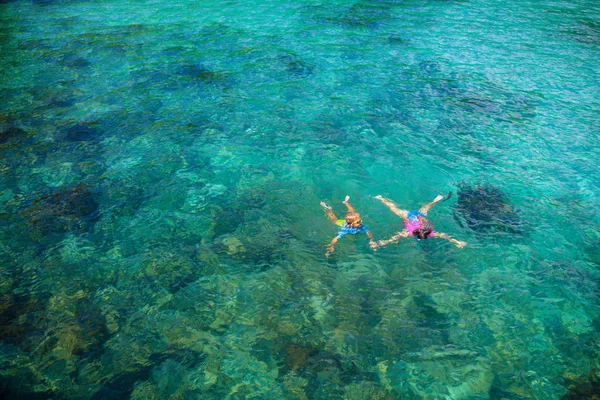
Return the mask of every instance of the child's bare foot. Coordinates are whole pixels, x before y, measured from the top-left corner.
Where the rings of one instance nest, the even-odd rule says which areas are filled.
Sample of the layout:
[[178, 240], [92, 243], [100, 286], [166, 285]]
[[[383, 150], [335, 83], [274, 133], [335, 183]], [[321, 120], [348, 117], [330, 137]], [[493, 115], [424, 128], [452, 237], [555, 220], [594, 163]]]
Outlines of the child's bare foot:
[[374, 198], [379, 200], [383, 200], [383, 197], [381, 195], [377, 195], [375, 196], [374, 197]]
[[433, 201], [433, 202], [437, 202], [442, 200], [445, 197], [439, 194]]
[[320, 205], [325, 211], [330, 210], [333, 208], [329, 206], [323, 201], [322, 202], [321, 200]]
[[350, 198], [351, 197], [347, 195], [344, 200], [343, 203], [344, 204], [348, 203], [348, 202]]

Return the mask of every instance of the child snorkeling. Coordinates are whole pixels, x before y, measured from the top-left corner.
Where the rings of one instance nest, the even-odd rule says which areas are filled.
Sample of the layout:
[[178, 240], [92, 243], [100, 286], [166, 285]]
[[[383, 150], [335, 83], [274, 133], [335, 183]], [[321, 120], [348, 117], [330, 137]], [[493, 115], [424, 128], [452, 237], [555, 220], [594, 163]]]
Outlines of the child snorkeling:
[[451, 192], [445, 199], [443, 195], [438, 195], [433, 201], [420, 208], [419, 211], [411, 211], [399, 209], [392, 200], [384, 198], [380, 195], [373, 197], [379, 200], [391, 210], [395, 214], [402, 218], [405, 226], [405, 229], [392, 236], [390, 239], [377, 241], [378, 246], [384, 246], [390, 243], [396, 243], [402, 238], [410, 236], [414, 236], [419, 240], [423, 240], [429, 237], [441, 238], [453, 243], [458, 249], [463, 247], [468, 243], [454, 239], [445, 233], [435, 232], [432, 225], [427, 218], [427, 213], [432, 206], [441, 201], [450, 198]]
[[334, 252], [334, 247], [338, 240], [347, 234], [351, 234], [354, 235], [362, 232], [366, 233], [370, 241], [370, 247], [375, 250], [378, 246], [372, 234], [366, 226], [362, 224], [362, 221], [360, 216], [349, 202], [350, 197], [346, 196], [343, 202], [346, 206], [348, 211], [344, 220], [338, 220], [331, 207], [321, 200], [320, 204], [327, 214], [329, 220], [340, 226], [338, 234], [329, 244], [325, 256], [328, 257]]

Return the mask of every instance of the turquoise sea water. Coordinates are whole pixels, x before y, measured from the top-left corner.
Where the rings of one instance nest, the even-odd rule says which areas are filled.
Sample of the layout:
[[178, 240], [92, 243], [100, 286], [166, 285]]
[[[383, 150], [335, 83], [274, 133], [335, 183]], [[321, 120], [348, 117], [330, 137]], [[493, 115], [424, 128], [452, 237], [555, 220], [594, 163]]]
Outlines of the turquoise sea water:
[[[376, 1], [217, 2], [3, 0], [0, 7], [0, 390], [5, 398], [60, 399], [587, 399], [600, 392], [600, 287], [600, 72], [600, 5], [594, 1]], [[377, 239], [386, 239], [402, 228], [402, 221], [371, 196], [382, 194], [405, 208], [416, 208], [449, 191], [455, 195], [429, 212], [436, 229], [469, 243], [463, 250], [437, 238], [419, 242], [411, 238], [372, 252], [364, 235], [342, 238], [330, 259], [323, 255], [338, 229], [328, 221], [318, 202], [327, 201], [341, 219], [347, 194]], [[500, 193], [492, 203], [458, 206], [466, 192]], [[488, 210], [511, 217], [489, 230], [479, 224]]]

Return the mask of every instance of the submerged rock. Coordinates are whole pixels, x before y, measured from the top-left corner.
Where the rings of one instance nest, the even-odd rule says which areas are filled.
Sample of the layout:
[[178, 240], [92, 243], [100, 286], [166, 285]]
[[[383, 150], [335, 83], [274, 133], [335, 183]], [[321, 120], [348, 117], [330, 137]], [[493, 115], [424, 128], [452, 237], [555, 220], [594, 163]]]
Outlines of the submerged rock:
[[[489, 398], [490, 389], [494, 378], [489, 361], [483, 357], [478, 357], [474, 354], [468, 354], [459, 353], [460, 357], [443, 355], [438, 358], [419, 360], [414, 360], [409, 362], [401, 361], [390, 367], [387, 372], [386, 377], [393, 391], [397, 393], [399, 398], [422, 398], [479, 399]], [[432, 355], [437, 354], [439, 349], [434, 348], [425, 352]]]
[[6, 294], [0, 298], [0, 343], [4, 343], [14, 345], [19, 345], [24, 342], [35, 327], [30, 316], [36, 314], [44, 309], [46, 300], [49, 296], [46, 293], [33, 295], [29, 293], [21, 294]]
[[399, 35], [393, 34], [388, 36], [387, 41], [390, 44], [399, 44], [406, 45], [410, 44], [410, 40], [406, 39]]
[[343, 361], [339, 356], [330, 353], [316, 346], [303, 346], [293, 343], [287, 343], [284, 349], [284, 366], [280, 368], [280, 373], [284, 374], [291, 370], [296, 372], [299, 376], [308, 379], [310, 382], [318, 377], [336, 385], [342, 385], [350, 383], [357, 374], [355, 365], [344, 365]]
[[233, 86], [233, 80], [229, 73], [221, 71], [216, 71], [208, 68], [201, 64], [189, 64], [187, 65], [182, 65], [176, 68], [175, 72], [179, 77], [192, 82], [200, 83], [217, 86], [217, 87], [226, 88]]
[[35, 237], [39, 238], [43, 235], [49, 233], [61, 233], [86, 227], [90, 223], [94, 222], [96, 218], [96, 214], [99, 206], [94, 197], [93, 193], [83, 186], [76, 185], [72, 187], [63, 188], [56, 192], [48, 195], [43, 196], [33, 201], [30, 207], [21, 214], [26, 218], [26, 222], [32, 231]]
[[82, 92], [76, 89], [67, 89], [70, 85], [74, 85], [73, 81], [65, 81], [60, 83], [60, 86], [55, 84], [51, 77], [43, 80], [48, 82], [46, 85], [37, 87], [31, 90], [30, 93], [33, 98], [32, 108], [40, 112], [45, 112], [51, 109], [58, 109], [73, 106], [78, 100]]
[[221, 77], [219, 74], [207, 68], [202, 65], [187, 65], [180, 67], [177, 71], [178, 74], [189, 77], [195, 79], [208, 82], [217, 80]]
[[384, 4], [366, 4], [358, 2], [345, 10], [345, 12], [339, 14], [329, 15], [324, 19], [328, 22], [336, 24], [345, 28], [377, 28], [383, 24], [387, 20], [391, 18], [390, 7]]
[[579, 377], [566, 374], [563, 377], [565, 385], [569, 392], [561, 397], [561, 400], [590, 399], [595, 400], [600, 399], [600, 378], [597, 373], [596, 368], [592, 367], [587, 377]]
[[391, 7], [387, 4], [370, 3], [368, 4], [357, 2], [349, 7], [342, 9], [338, 8], [334, 9], [322, 4], [303, 7], [302, 11], [306, 18], [319, 24], [334, 25], [349, 29], [357, 28], [370, 29], [375, 29], [379, 27], [392, 17], [390, 10]]
[[474, 185], [472, 186], [462, 186], [458, 191], [458, 200], [454, 215], [457, 222], [463, 226], [467, 226], [477, 232], [482, 233], [507, 232], [514, 234], [524, 234], [524, 226], [519, 214], [508, 202], [507, 196], [497, 188], [489, 185]]
[[245, 249], [241, 241], [233, 236], [226, 236], [222, 241], [226, 248], [226, 253], [232, 256], [235, 256], [242, 253], [245, 253]]
[[290, 53], [288, 54], [283, 54], [277, 57], [280, 62], [285, 66], [286, 71], [296, 78], [305, 78], [313, 73], [314, 67], [308, 64], [295, 54]]
[[26, 131], [13, 125], [5, 124], [0, 123], [0, 144], [5, 143], [12, 139], [17, 139], [22, 137], [26, 135]]
[[396, 398], [386, 392], [374, 382], [364, 381], [360, 382], [353, 383], [344, 387], [344, 398], [348, 400], [356, 400], [373, 399], [390, 400]]
[[100, 130], [95, 126], [99, 123], [95, 122], [80, 122], [72, 126], [64, 131], [64, 139], [70, 142], [90, 141], [98, 138], [101, 134]]
[[75, 69], [82, 69], [92, 64], [86, 59], [73, 54], [65, 54], [60, 58], [59, 63], [64, 66]]

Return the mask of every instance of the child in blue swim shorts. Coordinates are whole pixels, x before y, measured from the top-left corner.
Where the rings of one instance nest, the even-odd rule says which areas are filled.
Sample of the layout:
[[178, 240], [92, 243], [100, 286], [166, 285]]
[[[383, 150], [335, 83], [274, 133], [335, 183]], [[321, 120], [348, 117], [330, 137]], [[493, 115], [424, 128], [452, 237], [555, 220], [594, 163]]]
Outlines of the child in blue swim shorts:
[[348, 212], [343, 220], [338, 219], [332, 210], [332, 208], [322, 201], [320, 204], [327, 214], [329, 220], [340, 226], [337, 236], [329, 243], [326, 255], [328, 258], [334, 251], [334, 247], [338, 240], [347, 234], [355, 235], [362, 232], [366, 233], [370, 241], [370, 247], [375, 250], [377, 245], [372, 234], [366, 226], [362, 224], [362, 221], [360, 216], [349, 202], [349, 196], [346, 196], [343, 202], [346, 205]]

